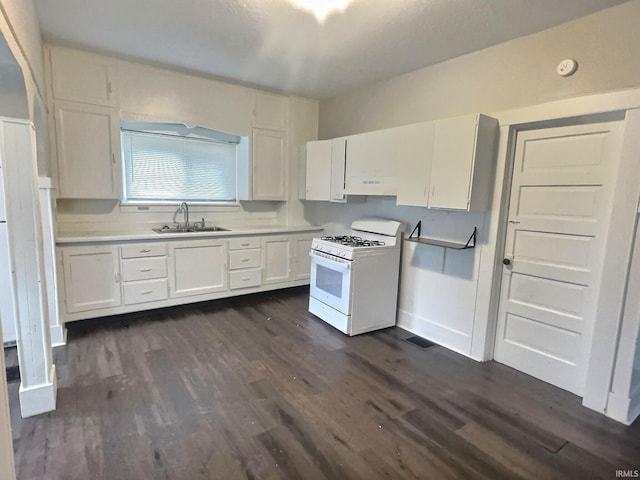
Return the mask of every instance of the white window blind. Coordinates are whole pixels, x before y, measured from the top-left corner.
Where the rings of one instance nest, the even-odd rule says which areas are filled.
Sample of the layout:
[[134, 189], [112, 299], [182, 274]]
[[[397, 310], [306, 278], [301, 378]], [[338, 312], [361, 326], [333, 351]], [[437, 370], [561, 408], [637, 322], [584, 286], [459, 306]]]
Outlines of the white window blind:
[[148, 201], [152, 202], [173, 201], [210, 202], [235, 202], [237, 198], [236, 185], [236, 173], [237, 143], [153, 133], [122, 130], [122, 145], [125, 176], [125, 201]]

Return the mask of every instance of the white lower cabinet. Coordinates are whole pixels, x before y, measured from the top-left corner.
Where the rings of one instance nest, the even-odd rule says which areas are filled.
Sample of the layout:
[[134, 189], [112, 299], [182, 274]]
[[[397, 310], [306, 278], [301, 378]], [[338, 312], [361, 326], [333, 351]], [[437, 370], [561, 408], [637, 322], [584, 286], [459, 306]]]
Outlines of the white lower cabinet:
[[131, 305], [166, 300], [168, 296], [167, 257], [167, 249], [165, 244], [143, 244], [136, 243], [120, 246], [122, 286], [124, 305]]
[[274, 284], [286, 282], [294, 282], [295, 285], [308, 283], [310, 278], [310, 259], [309, 254], [311, 247], [312, 240], [314, 235], [310, 234], [301, 234], [297, 235], [265, 237], [263, 240], [264, 262], [263, 284]]
[[160, 241], [111, 243], [99, 242], [89, 245], [58, 245], [57, 252], [60, 264], [59, 292], [61, 296], [61, 317], [66, 321], [71, 321], [150, 309], [307, 284], [310, 278], [310, 263], [309, 254], [312, 238], [319, 235], [315, 232], [272, 235], [274, 234]]
[[263, 274], [263, 284], [270, 284], [288, 282], [292, 281], [292, 242], [290, 236], [274, 236], [263, 238], [264, 265]]
[[262, 243], [260, 237], [241, 237], [229, 240], [229, 290], [237, 290], [262, 286]]
[[64, 248], [62, 252], [62, 260], [64, 279], [63, 291], [65, 296], [61, 304], [65, 305], [66, 313], [72, 313], [117, 307], [121, 305], [121, 295], [118, 250], [117, 245], [94, 245], [92, 246], [80, 246]]
[[258, 268], [254, 268], [256, 269], [229, 271], [229, 286], [230, 290], [236, 290], [240, 289], [260, 286], [262, 282], [262, 270]]
[[227, 290], [228, 286], [227, 251], [227, 240], [216, 241], [208, 239], [206, 240], [178, 241], [169, 243], [170, 273], [170, 297], [179, 297], [210, 294]]
[[307, 235], [297, 235], [292, 237], [293, 257], [293, 281], [298, 282], [309, 282], [310, 278], [311, 259], [309, 253], [310, 253], [313, 236]]
[[168, 287], [166, 278], [158, 279], [135, 282], [128, 282], [123, 284], [124, 302], [125, 305], [130, 305], [149, 302], [153, 302], [167, 299], [167, 291]]

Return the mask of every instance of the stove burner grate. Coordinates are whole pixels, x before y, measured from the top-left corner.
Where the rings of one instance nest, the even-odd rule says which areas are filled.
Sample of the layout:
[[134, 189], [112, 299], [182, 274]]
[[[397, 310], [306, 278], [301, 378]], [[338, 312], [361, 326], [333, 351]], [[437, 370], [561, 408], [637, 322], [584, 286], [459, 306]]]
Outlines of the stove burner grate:
[[386, 244], [384, 242], [376, 240], [365, 240], [360, 237], [356, 236], [324, 236], [320, 239], [327, 241], [338, 243], [345, 246], [361, 247], [378, 246], [383, 246]]

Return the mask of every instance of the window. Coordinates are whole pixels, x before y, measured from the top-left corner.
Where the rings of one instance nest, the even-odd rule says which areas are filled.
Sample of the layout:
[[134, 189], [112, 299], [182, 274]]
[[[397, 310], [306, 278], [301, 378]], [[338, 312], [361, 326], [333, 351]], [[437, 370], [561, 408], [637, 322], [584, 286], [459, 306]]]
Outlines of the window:
[[124, 202], [157, 203], [183, 201], [199, 203], [235, 203], [237, 199], [237, 167], [238, 149], [242, 138], [200, 127], [190, 128], [177, 124], [159, 124], [136, 122], [123, 122], [121, 132], [124, 173]]

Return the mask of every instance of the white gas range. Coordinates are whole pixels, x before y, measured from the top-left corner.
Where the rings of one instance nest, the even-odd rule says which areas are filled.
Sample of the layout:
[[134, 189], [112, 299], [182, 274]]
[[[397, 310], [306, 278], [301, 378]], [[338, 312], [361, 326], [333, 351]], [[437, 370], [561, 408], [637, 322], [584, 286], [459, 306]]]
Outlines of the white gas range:
[[401, 248], [402, 224], [396, 221], [377, 218], [363, 218], [352, 223], [349, 235], [325, 237], [313, 240], [310, 254], [311, 258], [311, 278], [309, 311], [349, 336], [395, 325]]

